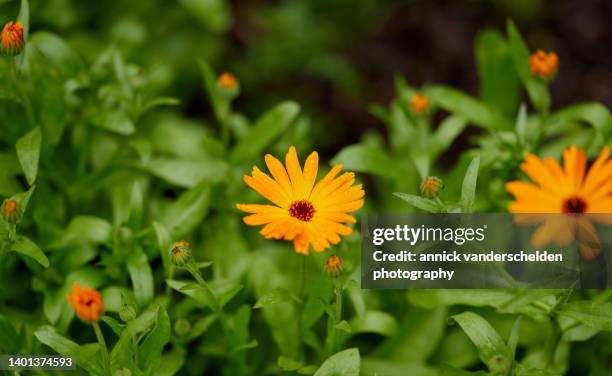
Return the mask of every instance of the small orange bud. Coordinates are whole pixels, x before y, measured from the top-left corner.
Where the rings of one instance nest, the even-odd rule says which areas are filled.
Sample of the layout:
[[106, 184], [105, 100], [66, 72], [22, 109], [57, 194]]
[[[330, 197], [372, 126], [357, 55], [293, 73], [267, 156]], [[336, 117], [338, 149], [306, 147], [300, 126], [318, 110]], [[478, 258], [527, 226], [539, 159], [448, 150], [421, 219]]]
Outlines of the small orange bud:
[[7, 55], [12, 56], [18, 55], [22, 51], [24, 44], [24, 28], [22, 22], [18, 20], [14, 23], [10, 20], [4, 27], [1, 34], [1, 42], [3, 53]]
[[558, 69], [559, 63], [559, 59], [556, 53], [554, 52], [547, 53], [542, 50], [538, 50], [530, 56], [529, 63], [531, 68], [531, 72], [532, 76], [541, 78], [545, 79], [549, 79], [553, 77], [556, 73]]
[[74, 310], [76, 315], [84, 322], [93, 323], [98, 321], [102, 315], [104, 310], [104, 306], [101, 294], [95, 289], [87, 287], [82, 288], [79, 282], [76, 282], [67, 298]]
[[444, 187], [444, 184], [442, 180], [434, 176], [429, 176], [423, 181], [420, 187], [421, 195], [427, 198], [437, 198], [440, 193]]
[[421, 114], [428, 110], [429, 104], [428, 98], [424, 95], [420, 93], [415, 93], [412, 97], [410, 102], [412, 110], [417, 114]]
[[326, 260], [325, 267], [326, 269], [329, 274], [333, 276], [336, 276], [342, 272], [343, 266], [343, 262], [341, 257], [337, 255], [332, 255]]
[[237, 87], [238, 83], [235, 77], [235, 76], [228, 72], [222, 72], [224, 73], [220, 74], [217, 81], [219, 86], [225, 89], [234, 89]]
[[3, 215], [5, 219], [5, 220], [9, 221], [13, 218], [17, 211], [18, 205], [17, 201], [13, 199], [7, 199], [3, 202], [2, 209]]

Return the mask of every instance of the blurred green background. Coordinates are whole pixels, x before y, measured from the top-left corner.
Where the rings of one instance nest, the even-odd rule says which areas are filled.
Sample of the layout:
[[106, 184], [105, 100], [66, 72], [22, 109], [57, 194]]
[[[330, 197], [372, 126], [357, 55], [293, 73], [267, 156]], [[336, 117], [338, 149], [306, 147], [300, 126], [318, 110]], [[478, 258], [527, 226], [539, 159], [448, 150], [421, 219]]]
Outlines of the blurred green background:
[[[410, 84], [444, 83], [476, 95], [479, 91], [473, 44], [478, 32], [489, 27], [503, 32], [507, 18], [513, 19], [531, 47], [557, 51], [561, 60], [560, 74], [552, 86], [553, 102], [557, 108], [579, 99], [599, 101], [608, 106], [612, 105], [612, 36], [609, 25], [612, 14], [612, 3], [605, 0], [571, 0], [549, 1], [538, 0], [460, 1], [318, 0], [304, 1], [144, 0], [122, 1], [32, 0], [31, 30], [49, 30], [66, 39], [90, 63], [112, 43], [122, 51], [125, 61], [137, 64], [156, 78], [153, 90], [182, 99], [180, 112], [201, 119], [210, 118], [211, 110], [206, 101], [196, 60], [203, 57], [218, 71], [227, 70], [236, 74], [241, 84], [242, 93], [235, 106], [251, 117], [283, 99], [292, 99], [300, 103], [311, 118], [313, 144], [330, 158], [343, 146], [356, 142], [367, 129], [384, 127], [367, 111], [370, 103], [387, 104], [393, 96], [393, 75], [403, 74]], [[4, 1], [0, 8], [2, 21], [10, 19], [18, 12], [19, 1]], [[450, 159], [466, 139], [468, 132], [446, 154]]]

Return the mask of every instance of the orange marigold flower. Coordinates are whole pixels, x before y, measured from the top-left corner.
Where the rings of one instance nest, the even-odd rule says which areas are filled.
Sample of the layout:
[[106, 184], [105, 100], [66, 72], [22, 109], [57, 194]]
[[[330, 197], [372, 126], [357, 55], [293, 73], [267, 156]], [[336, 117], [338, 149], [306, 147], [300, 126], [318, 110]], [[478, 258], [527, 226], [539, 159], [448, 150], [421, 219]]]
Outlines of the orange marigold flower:
[[24, 28], [22, 22], [18, 20], [14, 23], [10, 20], [4, 27], [1, 34], [1, 43], [4, 53], [10, 56], [14, 56], [19, 54], [22, 51], [24, 43]]
[[559, 63], [559, 59], [556, 53], [554, 52], [547, 53], [542, 50], [538, 50], [532, 54], [529, 60], [531, 71], [532, 76], [541, 78], [546, 79], [552, 78], [556, 73], [558, 69]]
[[16, 200], [12, 199], [6, 199], [3, 203], [2, 208], [2, 212], [5, 219], [5, 220], [9, 221], [13, 218], [16, 213], [18, 208], [18, 204]]
[[421, 93], [415, 93], [411, 98], [411, 102], [410, 100], [411, 107], [415, 113], [420, 114], [424, 113], [428, 109], [429, 105], [429, 101], [427, 97]]
[[326, 260], [325, 267], [326, 269], [329, 274], [333, 276], [336, 276], [342, 272], [343, 268], [343, 261], [341, 257], [337, 255], [332, 255]]
[[101, 294], [95, 289], [87, 287], [81, 287], [80, 283], [76, 282], [67, 298], [74, 310], [77, 316], [80, 319], [86, 322], [91, 323], [98, 321], [102, 315], [104, 310], [104, 306]]
[[428, 198], [437, 198], [440, 193], [444, 187], [444, 183], [440, 178], [433, 176], [429, 176], [423, 181], [420, 187], [421, 195]]
[[293, 241], [296, 252], [308, 255], [310, 244], [318, 253], [341, 241], [340, 235], [348, 235], [353, 231], [344, 223], [356, 223], [355, 218], [348, 214], [361, 208], [364, 203], [364, 192], [361, 185], [354, 185], [355, 174], [347, 172], [339, 176], [343, 165], [335, 165], [326, 176], [315, 184], [318, 171], [318, 153], [313, 151], [308, 157], [302, 171], [295, 147], [291, 146], [285, 158], [285, 167], [280, 161], [269, 154], [264, 157], [272, 177], [253, 166], [252, 176], [244, 175], [245, 183], [275, 205], [238, 204], [237, 208], [251, 214], [243, 218], [245, 223], [253, 226], [264, 225], [260, 232], [266, 238], [281, 239]]
[[506, 184], [506, 190], [515, 197], [515, 201], [509, 204], [508, 210], [513, 213], [559, 213], [572, 214], [572, 216], [539, 216], [531, 214], [517, 217], [520, 222], [529, 223], [545, 222], [535, 233], [532, 242], [536, 248], [554, 242], [561, 245], [567, 244], [574, 239], [574, 233], [580, 232], [581, 237], [586, 240], [579, 244], [582, 255], [587, 259], [593, 259], [602, 251], [597, 248], [598, 241], [595, 230], [589, 218], [601, 219], [606, 221], [609, 216], [599, 217], [594, 215], [588, 216], [579, 216], [583, 214], [593, 214], [612, 213], [612, 160], [609, 159], [610, 149], [606, 146], [587, 172], [586, 152], [574, 145], [563, 151], [563, 167], [553, 158], [542, 159], [530, 153], [520, 168], [535, 182], [511, 181]]
[[221, 87], [225, 89], [234, 89], [237, 87], [238, 83], [235, 77], [235, 76], [228, 72], [224, 72], [219, 75], [219, 76], [217, 81], [220, 87]]

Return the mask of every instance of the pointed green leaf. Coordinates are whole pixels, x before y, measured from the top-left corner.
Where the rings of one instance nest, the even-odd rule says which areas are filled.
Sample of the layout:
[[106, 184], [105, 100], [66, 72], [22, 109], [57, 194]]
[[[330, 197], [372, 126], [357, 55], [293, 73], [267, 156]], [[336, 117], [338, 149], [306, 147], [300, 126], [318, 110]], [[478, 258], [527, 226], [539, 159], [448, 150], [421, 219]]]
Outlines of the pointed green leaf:
[[17, 155], [29, 185], [33, 185], [36, 179], [38, 168], [41, 146], [42, 137], [40, 127], [36, 127], [18, 140], [16, 146]]
[[480, 359], [488, 366], [490, 370], [496, 370], [503, 368], [507, 369], [511, 364], [507, 357], [509, 352], [508, 348], [501, 337], [489, 323], [479, 315], [472, 312], [464, 312], [452, 317], [461, 327], [477, 348]]
[[360, 368], [360, 356], [358, 348], [351, 348], [337, 353], [328, 358], [316, 372], [314, 376], [359, 376]]
[[47, 257], [43, 252], [33, 241], [26, 237], [18, 234], [16, 241], [12, 245], [11, 250], [20, 254], [31, 257], [35, 260], [41, 265], [45, 267], [49, 267], [49, 261]]
[[473, 206], [475, 198], [477, 183], [478, 172], [480, 161], [480, 156], [476, 156], [470, 163], [467, 170], [463, 181], [461, 195], [461, 202], [462, 208], [464, 213], [471, 213], [473, 210]]
[[281, 103], [258, 118], [255, 124], [233, 149], [230, 155], [230, 162], [235, 163], [245, 162], [257, 158], [267, 146], [283, 133], [287, 128], [296, 118], [300, 109], [298, 103], [288, 101]]
[[419, 209], [432, 213], [438, 213], [443, 211], [443, 208], [436, 202], [430, 199], [425, 198], [415, 195], [398, 192], [394, 192], [393, 195], [407, 202], [411, 205]]

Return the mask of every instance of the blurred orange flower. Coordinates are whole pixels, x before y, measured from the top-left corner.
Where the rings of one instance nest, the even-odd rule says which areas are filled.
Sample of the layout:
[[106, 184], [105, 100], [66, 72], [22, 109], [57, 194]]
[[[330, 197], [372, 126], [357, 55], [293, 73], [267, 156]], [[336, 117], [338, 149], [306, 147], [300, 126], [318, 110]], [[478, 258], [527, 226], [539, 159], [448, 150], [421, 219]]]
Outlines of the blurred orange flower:
[[4, 27], [1, 34], [1, 44], [3, 49], [5, 53], [11, 56], [16, 55], [20, 53], [23, 47], [24, 41], [24, 28], [22, 22], [18, 20], [14, 23], [10, 20]]
[[237, 208], [251, 214], [243, 218], [245, 223], [252, 226], [264, 225], [260, 232], [265, 238], [281, 239], [293, 241], [296, 252], [307, 255], [311, 244], [315, 251], [320, 252], [341, 241], [340, 235], [348, 235], [353, 231], [344, 223], [356, 223], [355, 218], [347, 213], [356, 211], [364, 205], [362, 185], [353, 185], [355, 181], [355, 174], [347, 172], [337, 177], [342, 170], [342, 165], [335, 165], [324, 178], [315, 184], [318, 170], [318, 155], [315, 151], [309, 155], [302, 171], [295, 147], [291, 146], [285, 158], [286, 169], [280, 161], [269, 154], [264, 157], [272, 177], [253, 167], [252, 176], [245, 175], [244, 180], [249, 186], [275, 205], [238, 204]]
[[80, 283], [76, 282], [67, 298], [74, 310], [76, 315], [83, 321], [90, 323], [98, 321], [103, 313], [104, 309], [103, 301], [100, 292], [95, 289], [87, 287], [81, 287]]
[[[506, 183], [506, 190], [515, 197], [515, 201], [509, 204], [508, 210], [513, 213], [525, 213], [517, 218], [518, 223], [543, 223], [534, 234], [532, 241], [533, 247], [540, 247], [553, 241], [560, 245], [568, 244], [575, 239], [579, 240], [579, 246], [583, 257], [590, 260], [598, 256], [601, 251], [600, 242], [595, 229], [590, 219], [609, 224], [611, 216], [602, 214], [612, 213], [612, 162], [609, 158], [610, 148], [605, 146], [587, 173], [587, 161], [585, 151], [574, 145], [563, 151], [564, 166], [562, 168], [554, 158], [541, 159], [533, 154], [528, 154], [521, 168], [535, 183], [513, 181]], [[568, 214], [567, 216], [538, 215], [535, 213], [553, 214], [557, 213]]]
[[412, 96], [410, 103], [412, 108], [415, 113], [419, 114], [423, 113], [427, 110], [429, 106], [429, 102], [428, 98], [424, 95], [420, 93], [417, 93]]
[[556, 53], [554, 52], [547, 53], [541, 50], [537, 50], [536, 52], [532, 54], [529, 60], [531, 71], [532, 76], [541, 78], [546, 79], [553, 77], [556, 73], [558, 69], [559, 63], [559, 59]]
[[236, 87], [237, 85], [237, 81], [235, 77], [235, 76], [230, 73], [226, 72], [224, 72], [219, 75], [217, 81], [219, 85], [220, 86], [225, 89], [232, 89]]

